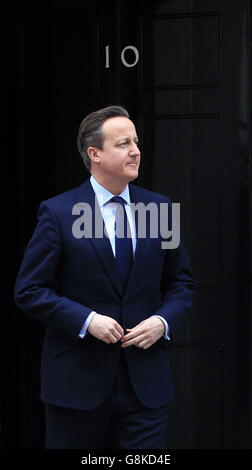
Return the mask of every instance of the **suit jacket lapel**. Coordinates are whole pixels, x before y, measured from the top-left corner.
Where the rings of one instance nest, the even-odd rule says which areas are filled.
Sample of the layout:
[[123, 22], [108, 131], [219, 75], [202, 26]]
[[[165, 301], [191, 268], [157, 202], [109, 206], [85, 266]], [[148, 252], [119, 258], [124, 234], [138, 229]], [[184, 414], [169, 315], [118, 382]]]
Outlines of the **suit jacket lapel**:
[[[141, 269], [145, 270], [147, 267], [143, 261], [146, 257], [146, 254], [150, 248], [150, 241], [149, 237], [139, 238], [138, 233], [138, 218], [136, 215], [135, 219], [136, 233], [136, 246], [134, 260], [126, 290], [125, 295], [126, 296], [134, 286], [138, 283], [139, 277], [141, 274]], [[130, 186], [130, 194], [131, 202], [135, 204], [142, 202], [144, 202], [142, 198], [141, 189], [136, 186]]]
[[82, 200], [89, 204], [92, 210], [92, 238], [89, 239], [93, 246], [99, 258], [101, 263], [107, 274], [110, 277], [111, 281], [121, 297], [123, 297], [123, 292], [119, 277], [115, 260], [111, 245], [109, 238], [105, 234], [105, 227], [102, 215], [92, 187], [90, 182], [88, 179], [81, 187]]

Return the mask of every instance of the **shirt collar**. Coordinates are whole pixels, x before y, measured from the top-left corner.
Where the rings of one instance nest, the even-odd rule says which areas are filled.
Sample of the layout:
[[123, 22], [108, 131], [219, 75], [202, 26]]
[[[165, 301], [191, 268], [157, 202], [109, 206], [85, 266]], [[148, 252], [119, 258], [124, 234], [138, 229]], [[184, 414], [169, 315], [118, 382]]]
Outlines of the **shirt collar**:
[[[100, 207], [106, 204], [109, 200], [115, 196], [114, 194], [113, 194], [97, 182], [93, 175], [91, 175], [90, 180], [90, 182], [97, 198], [98, 202], [98, 203]], [[125, 189], [118, 196], [122, 197], [129, 205], [130, 203], [130, 197], [128, 184]]]

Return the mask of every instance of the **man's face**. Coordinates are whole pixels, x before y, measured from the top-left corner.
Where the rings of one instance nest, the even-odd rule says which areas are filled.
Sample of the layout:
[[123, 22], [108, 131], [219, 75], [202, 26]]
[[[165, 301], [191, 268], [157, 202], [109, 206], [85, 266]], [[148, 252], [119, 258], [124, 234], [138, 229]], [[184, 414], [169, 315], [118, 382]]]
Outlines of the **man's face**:
[[132, 121], [124, 116], [110, 118], [103, 123], [103, 130], [105, 137], [102, 151], [97, 149], [97, 155], [99, 159], [99, 175], [103, 178], [104, 182], [108, 181], [115, 180], [125, 185], [137, 178], [140, 161], [140, 152], [137, 145], [138, 141], [135, 127]]

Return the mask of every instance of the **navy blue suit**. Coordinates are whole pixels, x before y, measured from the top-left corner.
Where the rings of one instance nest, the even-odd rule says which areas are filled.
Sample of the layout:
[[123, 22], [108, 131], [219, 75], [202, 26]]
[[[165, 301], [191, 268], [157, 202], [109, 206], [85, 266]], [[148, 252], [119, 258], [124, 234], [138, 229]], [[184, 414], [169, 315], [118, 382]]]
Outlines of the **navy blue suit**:
[[[72, 214], [72, 207], [79, 202], [88, 203], [94, 210], [95, 200], [94, 192], [89, 180], [80, 186], [41, 203], [39, 210], [37, 227], [26, 249], [16, 283], [15, 296], [17, 305], [30, 316], [42, 322], [47, 326], [42, 355], [41, 380], [41, 397], [44, 402], [54, 405], [81, 410], [90, 410], [99, 407], [111, 391], [116, 375], [122, 351], [121, 342], [108, 344], [88, 334], [82, 341], [79, 336], [80, 331], [91, 310], [114, 318], [126, 331], [154, 314], [162, 315], [168, 323], [171, 333], [175, 333], [185, 313], [189, 310], [194, 289], [190, 265], [185, 251], [181, 242], [177, 249], [169, 250], [161, 249], [161, 238], [139, 238], [136, 245], [135, 258], [126, 290], [123, 293], [110, 243], [108, 238], [74, 238], [71, 226], [78, 216]], [[166, 405], [174, 397], [169, 365], [169, 350], [166, 339], [162, 338], [146, 350], [133, 346], [123, 349], [132, 386], [139, 401], [148, 409]], [[168, 202], [168, 198], [129, 184], [131, 202], [155, 203]]]

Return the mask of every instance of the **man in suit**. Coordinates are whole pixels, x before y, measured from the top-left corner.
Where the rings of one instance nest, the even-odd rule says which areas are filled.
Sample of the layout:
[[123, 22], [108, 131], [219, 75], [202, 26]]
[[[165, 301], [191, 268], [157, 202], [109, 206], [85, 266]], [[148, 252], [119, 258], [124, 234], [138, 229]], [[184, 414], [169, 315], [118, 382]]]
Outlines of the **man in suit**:
[[[45, 404], [46, 418], [46, 448], [165, 448], [166, 408], [173, 395], [169, 364], [169, 340], [176, 331], [185, 313], [190, 309], [194, 286], [189, 261], [181, 242], [176, 249], [162, 249], [162, 235], [152, 236], [148, 217], [145, 236], [139, 236], [139, 218], [135, 217], [133, 206], [154, 204], [160, 213], [160, 204], [170, 204], [169, 198], [129, 183], [137, 178], [140, 160], [136, 129], [126, 110], [119, 106], [112, 106], [90, 113], [81, 123], [78, 138], [78, 146], [85, 164], [91, 174], [91, 178], [78, 187], [40, 203], [37, 227], [26, 249], [15, 287], [16, 304], [30, 316], [44, 323], [47, 327], [43, 346], [41, 372], [41, 397]], [[128, 237], [116, 231], [122, 224], [128, 231]], [[102, 236], [96, 232], [97, 226], [104, 229]]]

